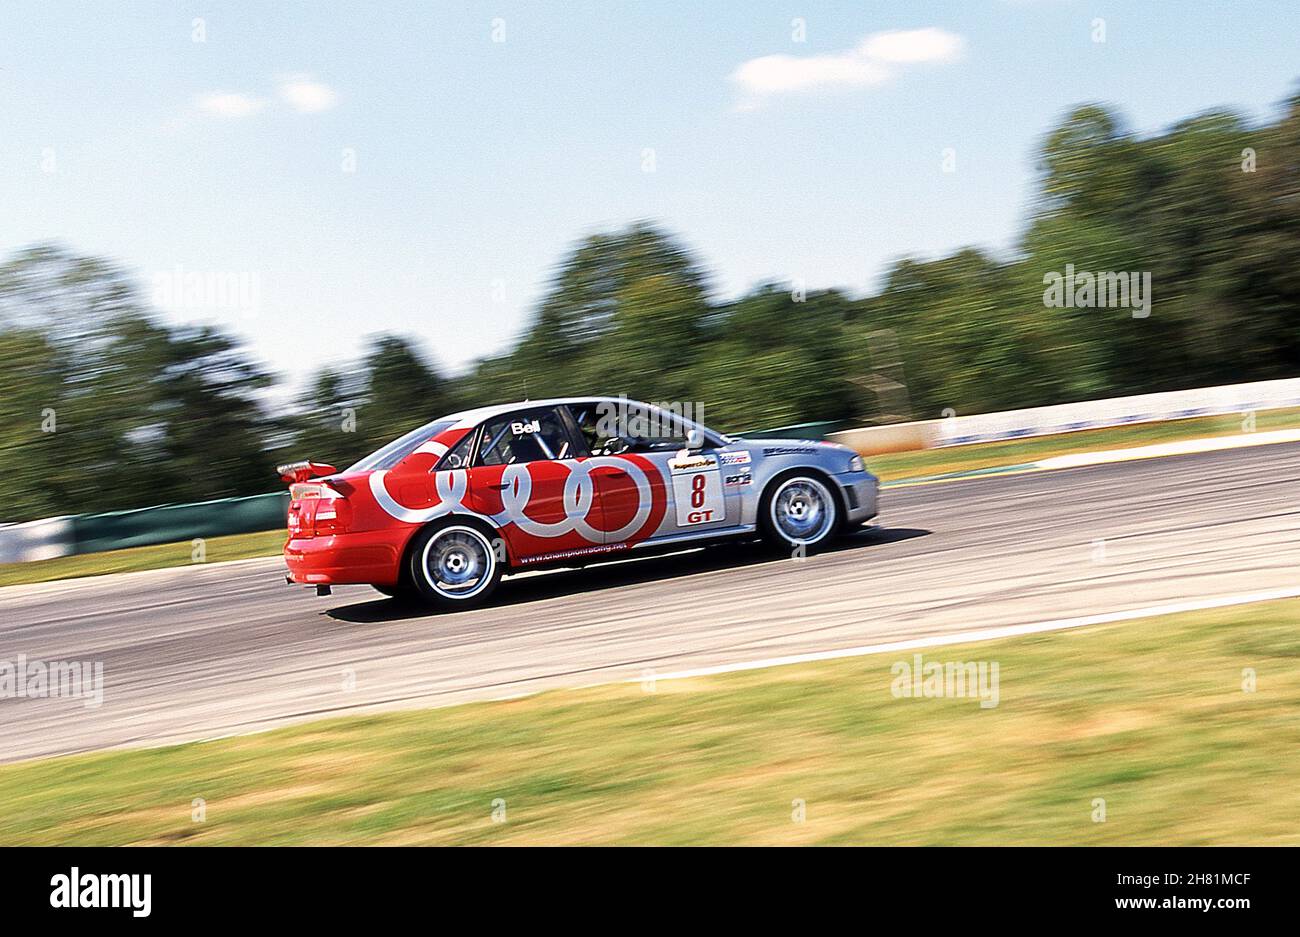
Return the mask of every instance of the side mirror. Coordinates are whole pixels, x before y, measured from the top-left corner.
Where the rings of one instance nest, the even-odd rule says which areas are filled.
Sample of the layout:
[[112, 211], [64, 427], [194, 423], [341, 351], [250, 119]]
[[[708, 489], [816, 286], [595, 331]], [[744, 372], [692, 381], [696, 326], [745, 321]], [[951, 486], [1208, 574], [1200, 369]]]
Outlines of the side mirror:
[[698, 451], [704, 448], [706, 441], [705, 435], [702, 430], [695, 428], [690, 428], [686, 435], [686, 449], [693, 451]]

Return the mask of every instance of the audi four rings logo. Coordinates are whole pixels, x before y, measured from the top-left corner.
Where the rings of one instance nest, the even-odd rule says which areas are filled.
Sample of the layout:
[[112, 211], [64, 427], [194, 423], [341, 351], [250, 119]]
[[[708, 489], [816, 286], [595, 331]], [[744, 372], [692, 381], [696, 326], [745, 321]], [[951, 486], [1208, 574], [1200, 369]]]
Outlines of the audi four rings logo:
[[[422, 524], [455, 512], [488, 520], [499, 528], [513, 523], [521, 531], [539, 538], [556, 538], [575, 532], [590, 543], [630, 540], [640, 531], [654, 510], [656, 498], [665, 498], [650, 481], [646, 471], [655, 471], [649, 463], [613, 457], [594, 457], [572, 463], [564, 483], [562, 502], [565, 517], [550, 523], [533, 520], [526, 513], [533, 491], [533, 480], [526, 464], [512, 464], [505, 467], [501, 480], [502, 511], [487, 516], [471, 509], [465, 502], [469, 484], [467, 469], [456, 469], [436, 472], [434, 476], [437, 503], [425, 508], [410, 508], [398, 502], [386, 488], [387, 471], [374, 471], [369, 478], [370, 490], [379, 506], [394, 519], [413, 524]], [[595, 486], [590, 472], [599, 467], [614, 468], [626, 473], [637, 491], [637, 507], [631, 519], [617, 530], [605, 532], [593, 527], [588, 520], [594, 501]]]

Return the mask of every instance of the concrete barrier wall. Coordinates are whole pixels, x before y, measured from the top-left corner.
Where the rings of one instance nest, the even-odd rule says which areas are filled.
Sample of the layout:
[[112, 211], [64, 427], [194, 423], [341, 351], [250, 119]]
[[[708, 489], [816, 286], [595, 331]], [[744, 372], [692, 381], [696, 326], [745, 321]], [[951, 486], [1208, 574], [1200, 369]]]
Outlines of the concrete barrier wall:
[[842, 425], [842, 421], [818, 421], [744, 432], [734, 434], [740, 437], [755, 439], [765, 438], [784, 439], [808, 439], [821, 440], [827, 438], [828, 434], [838, 426]]
[[285, 525], [289, 492], [283, 491], [249, 497], [220, 499], [201, 503], [163, 505], [128, 511], [58, 517], [19, 524], [0, 525], [0, 563], [26, 562], [63, 556], [277, 529]]
[[1081, 430], [1238, 412], [1257, 411], [1300, 406], [1300, 379], [1279, 380], [1089, 401], [1045, 407], [966, 416], [959, 415], [939, 421], [937, 445], [947, 446], [1071, 432]]
[[1281, 380], [1106, 399], [1043, 407], [870, 427], [830, 434], [828, 438], [868, 455], [1015, 439], [1150, 422], [1159, 422], [1213, 415], [1300, 407], [1300, 379]]
[[64, 516], [17, 524], [0, 525], [0, 564], [26, 562], [54, 558], [72, 553], [72, 517]]
[[289, 497], [288, 490], [261, 495], [213, 500], [208, 502], [166, 505], [113, 513], [75, 516], [72, 520], [73, 552], [79, 554], [269, 530], [285, 526]]

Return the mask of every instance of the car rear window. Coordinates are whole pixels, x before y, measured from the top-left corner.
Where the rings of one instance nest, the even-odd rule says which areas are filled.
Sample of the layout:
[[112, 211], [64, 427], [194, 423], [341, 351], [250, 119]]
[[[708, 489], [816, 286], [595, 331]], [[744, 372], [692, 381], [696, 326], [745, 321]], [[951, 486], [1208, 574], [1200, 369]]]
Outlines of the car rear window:
[[387, 444], [359, 461], [345, 471], [350, 472], [391, 469], [425, 442], [455, 425], [455, 421], [442, 419], [433, 421], [411, 431]]

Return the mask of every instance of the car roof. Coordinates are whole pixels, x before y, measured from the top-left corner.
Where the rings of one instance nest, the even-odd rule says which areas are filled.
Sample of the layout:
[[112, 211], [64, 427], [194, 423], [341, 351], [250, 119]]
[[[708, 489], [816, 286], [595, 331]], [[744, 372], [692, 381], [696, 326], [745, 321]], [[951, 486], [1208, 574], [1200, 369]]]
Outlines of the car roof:
[[477, 425], [486, 419], [520, 409], [579, 403], [595, 403], [606, 401], [617, 403], [622, 401], [629, 405], [639, 404], [644, 405], [639, 401], [622, 398], [592, 396], [588, 397], [572, 397], [517, 401], [474, 408], [447, 415], [441, 419], [456, 421], [457, 427], [469, 427]]

